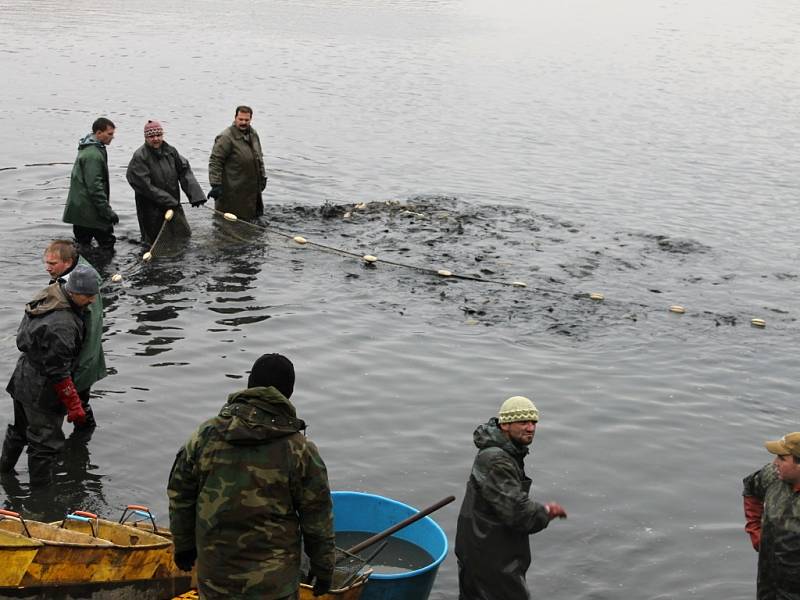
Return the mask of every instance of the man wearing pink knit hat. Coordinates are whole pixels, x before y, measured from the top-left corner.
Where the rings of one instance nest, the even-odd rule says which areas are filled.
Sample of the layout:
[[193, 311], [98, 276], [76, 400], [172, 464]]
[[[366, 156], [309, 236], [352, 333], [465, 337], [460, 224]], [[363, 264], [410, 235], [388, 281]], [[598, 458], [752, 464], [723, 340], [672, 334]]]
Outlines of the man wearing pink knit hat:
[[[188, 161], [172, 146], [164, 140], [164, 128], [158, 120], [148, 120], [144, 127], [144, 144], [135, 151], [128, 166], [126, 177], [135, 193], [135, 200], [142, 241], [149, 245], [153, 244], [162, 227], [166, 226], [163, 235], [174, 240], [187, 238], [192, 234], [180, 203], [180, 190], [182, 189], [193, 207], [199, 206], [206, 202], [206, 198], [192, 171]], [[166, 222], [166, 218], [168, 210], [172, 210], [172, 218]]]

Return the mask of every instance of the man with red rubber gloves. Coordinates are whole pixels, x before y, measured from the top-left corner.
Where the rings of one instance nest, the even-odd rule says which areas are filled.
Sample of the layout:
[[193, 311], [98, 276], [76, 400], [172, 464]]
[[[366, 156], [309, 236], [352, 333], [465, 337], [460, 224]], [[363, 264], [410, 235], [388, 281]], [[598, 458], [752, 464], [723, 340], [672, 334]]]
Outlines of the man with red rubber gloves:
[[17, 347], [22, 353], [6, 389], [13, 398], [14, 422], [8, 426], [0, 458], [0, 473], [11, 473], [23, 449], [27, 445], [30, 485], [48, 485], [52, 480], [53, 468], [64, 446], [63, 421], [66, 412], [69, 422], [81, 424], [86, 418], [77, 390], [72, 380], [85, 335], [83, 316], [84, 308], [92, 303], [99, 291], [98, 276], [95, 270], [79, 263], [72, 272], [67, 283], [56, 282], [41, 291], [26, 305], [25, 314], [17, 332]]
[[793, 432], [776, 441], [769, 441], [764, 444], [767, 450], [776, 456], [772, 462], [744, 479], [744, 508], [746, 520], [745, 529], [750, 536], [752, 545], [758, 554], [757, 600], [800, 600], [800, 432]]
[[539, 419], [539, 411], [530, 399], [515, 395], [503, 403], [497, 416], [475, 430], [473, 440], [478, 449], [458, 519], [455, 550], [458, 561], [459, 581], [459, 600], [528, 600], [530, 597], [525, 578], [531, 559], [529, 536], [542, 530], [555, 518], [566, 518], [567, 514], [558, 503], [541, 504], [530, 498], [532, 480], [525, 474], [523, 461], [529, 451]]

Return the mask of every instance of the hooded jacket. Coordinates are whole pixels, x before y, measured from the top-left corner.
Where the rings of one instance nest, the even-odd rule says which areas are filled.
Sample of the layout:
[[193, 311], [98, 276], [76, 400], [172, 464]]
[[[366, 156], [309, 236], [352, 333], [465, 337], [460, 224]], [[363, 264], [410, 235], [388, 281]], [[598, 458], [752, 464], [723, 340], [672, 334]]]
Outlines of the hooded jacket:
[[109, 231], [113, 229], [112, 219], [114, 214], [110, 206], [110, 191], [106, 149], [104, 144], [98, 141], [92, 133], [79, 140], [78, 153], [71, 173], [69, 193], [62, 219], [65, 222], [84, 227]]
[[179, 154], [177, 150], [165, 141], [158, 149], [152, 148], [145, 143], [135, 151], [127, 168], [126, 177], [128, 182], [134, 190], [137, 213], [142, 239], [147, 244], [152, 244], [164, 222], [164, 214], [169, 208], [174, 210], [173, 218], [167, 225], [165, 234], [175, 238], [186, 238], [192, 234], [180, 203], [180, 190], [182, 189], [191, 202], [205, 201], [205, 196], [193, 173], [187, 160]]
[[223, 212], [231, 212], [240, 219], [251, 220], [263, 214], [262, 191], [267, 181], [259, 135], [253, 128], [249, 129], [248, 139], [235, 125], [231, 125], [216, 137], [209, 161], [209, 181], [212, 186], [223, 185], [222, 197], [215, 202], [216, 209]]
[[544, 529], [549, 524], [549, 516], [544, 506], [529, 497], [533, 481], [525, 474], [523, 462], [529, 448], [517, 445], [505, 436], [499, 427], [496, 417], [478, 427], [472, 437], [479, 452], [475, 458], [458, 519], [455, 550], [459, 565], [459, 600], [525, 600], [529, 598], [525, 576], [531, 561], [529, 535]]
[[767, 464], [760, 470], [753, 473], [744, 479], [743, 495], [755, 497], [763, 503], [760, 546], [758, 559], [757, 600], [800, 600], [800, 491], [796, 491], [793, 485], [779, 479], [776, 468], [773, 464]]
[[25, 313], [17, 332], [17, 347], [22, 353], [6, 389], [14, 399], [24, 405], [40, 410], [65, 414], [65, 410], [52, 385], [72, 375], [76, 367], [84, 335], [84, 325], [81, 315], [81, 309], [72, 304], [60, 283], [54, 283], [40, 291], [26, 306]]
[[310, 560], [311, 574], [331, 580], [334, 563], [334, 540], [331, 499], [326, 469], [315, 445], [302, 434], [306, 424], [298, 418], [291, 403], [274, 387], [254, 387], [232, 394], [218, 415], [202, 424], [176, 456], [168, 486], [170, 521], [176, 553], [196, 548], [198, 557], [198, 579], [203, 597], [271, 600], [295, 593], [299, 587], [301, 540]]
[[[78, 364], [73, 375], [73, 380], [77, 390], [81, 392], [90, 388], [95, 383], [108, 375], [102, 345], [103, 323], [103, 302], [101, 294], [97, 294], [94, 301], [83, 310], [82, 315], [85, 326], [85, 333], [78, 360]], [[57, 279], [64, 282], [68, 281], [70, 273], [79, 263], [95, 269], [90, 263], [80, 255], [78, 261]], [[98, 273], [97, 278], [98, 284], [102, 284], [102, 279]]]

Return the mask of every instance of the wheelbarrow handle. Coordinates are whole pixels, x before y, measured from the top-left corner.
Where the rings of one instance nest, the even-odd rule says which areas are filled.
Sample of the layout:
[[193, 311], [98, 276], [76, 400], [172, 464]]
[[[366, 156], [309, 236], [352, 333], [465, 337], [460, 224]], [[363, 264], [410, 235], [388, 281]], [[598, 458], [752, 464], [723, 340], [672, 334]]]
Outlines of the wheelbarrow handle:
[[[121, 524], [125, 524], [129, 517], [134, 516], [138, 516], [144, 519], [148, 519], [151, 523], [155, 533], [159, 532], [155, 519], [149, 508], [147, 506], [135, 504], [128, 504], [120, 517], [119, 522]], [[134, 526], [137, 524], [134, 521]]]
[[27, 525], [25, 521], [20, 514], [20, 513], [4, 509], [0, 509], [0, 517], [5, 517], [13, 519], [19, 521], [27, 536], [27, 537], [31, 538], [32, 537], [28, 529]]
[[72, 514], [88, 518], [89, 519], [98, 519], [98, 515], [87, 511], [77, 510], [72, 512]]

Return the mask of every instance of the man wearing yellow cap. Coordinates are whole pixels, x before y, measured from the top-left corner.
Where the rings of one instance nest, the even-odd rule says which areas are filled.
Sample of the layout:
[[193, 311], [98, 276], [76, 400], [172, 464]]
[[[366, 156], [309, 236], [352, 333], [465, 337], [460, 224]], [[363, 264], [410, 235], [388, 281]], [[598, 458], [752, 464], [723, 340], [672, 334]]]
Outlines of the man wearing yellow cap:
[[566, 511], [557, 503], [541, 504], [530, 498], [532, 480], [525, 474], [523, 461], [533, 440], [539, 418], [539, 411], [530, 399], [520, 396], [514, 396], [504, 401], [497, 416], [475, 429], [473, 440], [478, 449], [459, 514], [455, 546], [459, 572], [459, 600], [526, 600], [530, 598], [525, 578], [531, 559], [529, 536], [544, 529], [553, 518], [566, 518]]
[[787, 434], [779, 440], [766, 442], [764, 447], [776, 457], [772, 462], [744, 479], [744, 507], [746, 522], [745, 529], [750, 536], [754, 548], [759, 554], [758, 563], [757, 600], [800, 600], [800, 431]]

